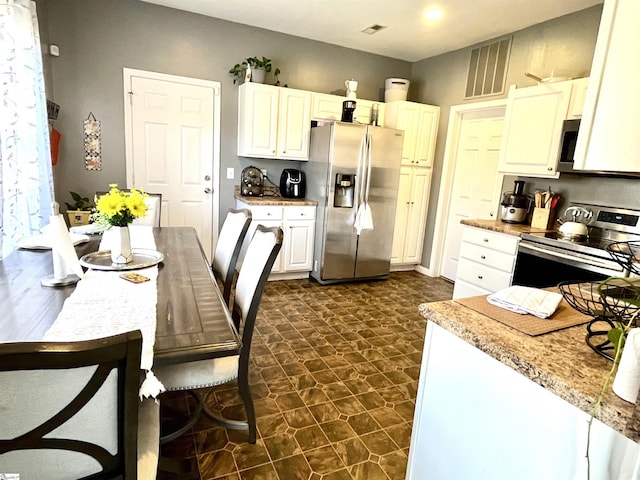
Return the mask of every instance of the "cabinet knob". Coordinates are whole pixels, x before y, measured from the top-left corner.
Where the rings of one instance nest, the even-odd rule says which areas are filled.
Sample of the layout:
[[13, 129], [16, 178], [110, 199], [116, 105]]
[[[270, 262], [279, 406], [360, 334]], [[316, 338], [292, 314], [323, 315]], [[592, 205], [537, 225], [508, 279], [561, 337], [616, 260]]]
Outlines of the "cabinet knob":
[[482, 275], [478, 275], [477, 278], [481, 280], [483, 279], [483, 276]]
[[483, 241], [485, 242], [489, 242], [489, 239], [488, 238], [484, 238]]
[[554, 169], [552, 167], [548, 167], [547, 169], [548, 171], [552, 171]]
[[481, 255], [481, 259], [484, 260], [486, 259], [486, 256], [485, 255]]
[[273, 154], [276, 154], [276, 151], [272, 151]]
[[493, 217], [494, 215], [494, 213], [492, 212], [490, 212], [490, 217]]

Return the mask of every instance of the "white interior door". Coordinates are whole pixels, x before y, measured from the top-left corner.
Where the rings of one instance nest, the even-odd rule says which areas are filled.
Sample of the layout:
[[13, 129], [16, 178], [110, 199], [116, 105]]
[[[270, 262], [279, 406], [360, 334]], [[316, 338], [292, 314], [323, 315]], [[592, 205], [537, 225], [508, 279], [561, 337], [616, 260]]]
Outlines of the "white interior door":
[[128, 69], [124, 69], [125, 101], [125, 123], [127, 151], [127, 187], [142, 188], [149, 193], [162, 193], [161, 226], [191, 226], [195, 228], [208, 259], [212, 259], [212, 246], [217, 242], [218, 222], [219, 148], [220, 86], [218, 82], [207, 81]]
[[498, 163], [504, 120], [504, 111], [502, 108], [502, 116], [495, 116], [501, 112], [494, 110], [463, 113], [456, 150], [454, 171], [444, 241], [441, 275], [451, 280], [455, 280], [462, 233], [461, 219], [496, 219], [503, 176], [497, 172]]

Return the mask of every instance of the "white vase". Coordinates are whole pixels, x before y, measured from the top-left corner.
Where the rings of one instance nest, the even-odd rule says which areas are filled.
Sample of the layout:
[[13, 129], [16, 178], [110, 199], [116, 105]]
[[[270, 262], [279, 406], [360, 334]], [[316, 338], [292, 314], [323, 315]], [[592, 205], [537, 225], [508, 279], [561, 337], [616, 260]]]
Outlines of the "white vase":
[[113, 264], [127, 264], [134, 260], [132, 254], [129, 230], [127, 226], [122, 227], [112, 226], [113, 231], [111, 241], [111, 259]]

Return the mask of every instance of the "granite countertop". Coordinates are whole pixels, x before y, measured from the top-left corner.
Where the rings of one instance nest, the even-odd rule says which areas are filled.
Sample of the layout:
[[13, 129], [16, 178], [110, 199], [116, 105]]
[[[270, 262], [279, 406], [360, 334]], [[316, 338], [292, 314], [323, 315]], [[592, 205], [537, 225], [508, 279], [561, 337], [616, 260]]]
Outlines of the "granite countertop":
[[461, 224], [475, 227], [516, 236], [520, 236], [524, 233], [536, 233], [552, 231], [554, 230], [536, 228], [529, 225], [521, 224], [512, 224], [503, 222], [499, 220], [483, 220], [466, 219], [461, 220]]
[[263, 197], [244, 196], [240, 195], [240, 186], [235, 186], [234, 198], [243, 202], [249, 205], [258, 206], [264, 205], [265, 206], [317, 206], [317, 202], [315, 201], [304, 199], [293, 199], [280, 197], [279, 191], [272, 192], [275, 194], [267, 195], [266, 193]]
[[[452, 300], [448, 301], [420, 304], [419, 311], [422, 316], [446, 329], [468, 343], [508, 366], [590, 415], [612, 363], [592, 351], [585, 342], [586, 326], [582, 325], [533, 337], [520, 332]], [[600, 411], [596, 418], [634, 441], [640, 440], [640, 408], [619, 398], [612, 392], [610, 383]]]

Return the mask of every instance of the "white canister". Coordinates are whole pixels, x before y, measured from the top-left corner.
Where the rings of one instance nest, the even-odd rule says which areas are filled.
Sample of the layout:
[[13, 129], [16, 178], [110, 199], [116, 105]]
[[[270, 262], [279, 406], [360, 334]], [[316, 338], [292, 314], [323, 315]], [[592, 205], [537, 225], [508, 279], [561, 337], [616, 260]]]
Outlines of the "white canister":
[[409, 80], [400, 78], [389, 78], [385, 80], [385, 102], [400, 101], [405, 101], [407, 98], [408, 90], [410, 82]]

